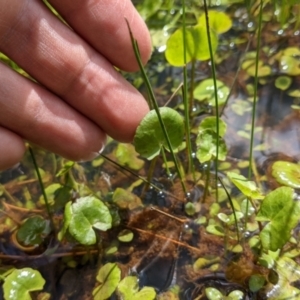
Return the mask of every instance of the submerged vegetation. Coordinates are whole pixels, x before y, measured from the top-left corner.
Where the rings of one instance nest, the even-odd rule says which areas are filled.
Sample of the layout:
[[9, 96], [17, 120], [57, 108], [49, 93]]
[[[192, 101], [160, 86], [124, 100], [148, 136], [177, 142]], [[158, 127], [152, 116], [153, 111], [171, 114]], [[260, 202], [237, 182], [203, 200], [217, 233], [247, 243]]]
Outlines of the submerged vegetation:
[[[297, 1], [244, 1], [232, 0], [204, 1], [203, 5], [195, 1], [134, 1], [151, 30], [155, 49], [151, 63], [138, 74], [124, 74], [147, 98], [151, 110], [138, 127], [132, 146], [110, 140], [103, 155], [88, 163], [74, 163], [30, 145], [20, 167], [0, 174], [1, 221], [0, 226], [1, 294], [2, 299], [122, 299], [126, 300], [175, 299], [231, 299], [300, 299], [300, 263], [299, 232], [300, 209], [299, 122], [300, 94], [299, 83], [300, 31]], [[25, 72], [1, 54], [1, 59], [26, 76]], [[131, 33], [133, 49], [139, 61], [138, 46]]]

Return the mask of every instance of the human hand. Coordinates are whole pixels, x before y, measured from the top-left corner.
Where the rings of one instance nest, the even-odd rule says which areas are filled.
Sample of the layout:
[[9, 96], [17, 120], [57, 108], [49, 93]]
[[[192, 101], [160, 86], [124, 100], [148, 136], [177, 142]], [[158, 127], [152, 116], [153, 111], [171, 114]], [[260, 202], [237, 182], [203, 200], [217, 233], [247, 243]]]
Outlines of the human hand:
[[149, 59], [151, 48], [150, 38], [146, 26], [129, 0], [53, 0], [49, 1], [68, 23], [70, 27], [66, 26], [48, 10], [42, 1], [34, 0], [21, 1], [17, 0], [0, 0], [0, 50], [14, 61], [36, 80], [38, 84], [19, 75], [4, 64], [0, 63], [0, 170], [16, 164], [22, 157], [25, 150], [24, 139], [72, 160], [82, 161], [94, 158], [105, 145], [106, 134], [122, 142], [131, 142], [137, 126], [148, 111], [148, 105], [140, 94], [114, 69], [113, 65], [127, 71], [134, 71], [138, 69], [125, 20], [129, 21], [133, 34], [138, 41], [142, 59], [144, 63]]

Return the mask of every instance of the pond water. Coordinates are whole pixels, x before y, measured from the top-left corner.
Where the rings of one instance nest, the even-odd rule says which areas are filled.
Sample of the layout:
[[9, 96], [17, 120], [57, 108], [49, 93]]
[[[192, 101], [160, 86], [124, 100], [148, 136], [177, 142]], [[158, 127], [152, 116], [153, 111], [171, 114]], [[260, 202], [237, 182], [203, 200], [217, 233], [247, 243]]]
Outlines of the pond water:
[[[249, 66], [243, 68], [243, 62], [252, 60], [250, 53], [256, 49], [256, 37], [250, 24], [256, 19], [249, 16], [246, 9], [238, 5], [233, 5], [226, 9], [233, 20], [233, 26], [229, 33], [222, 35], [218, 51], [217, 78], [232, 90], [220, 115], [227, 125], [225, 140], [229, 151], [226, 160], [218, 164], [220, 182], [215, 181], [215, 164], [202, 164], [194, 157], [193, 162], [195, 174], [186, 174], [185, 179], [188, 195], [184, 193], [173, 166], [169, 166], [171, 174], [166, 173], [161, 156], [155, 163], [140, 159], [131, 146], [126, 146], [110, 141], [103, 155], [88, 164], [73, 163], [34, 147], [33, 152], [43, 180], [50, 207], [48, 212], [45, 203], [29, 151], [19, 167], [0, 173], [0, 257], [2, 274], [13, 268], [31, 268], [39, 271], [45, 281], [43, 292], [36, 291], [31, 294], [33, 299], [101, 299], [101, 292], [94, 296], [93, 291], [99, 284], [99, 269], [108, 263], [117, 263], [123, 278], [129, 275], [138, 277], [139, 288], [152, 287], [157, 294], [157, 299], [220, 299], [221, 295], [227, 299], [300, 299], [300, 268], [299, 264], [300, 250], [298, 246], [299, 226], [293, 229], [293, 235], [278, 251], [262, 250], [258, 240], [262, 224], [255, 219], [256, 200], [251, 202], [226, 178], [227, 171], [235, 171], [247, 177], [248, 171], [254, 80]], [[265, 73], [258, 79], [258, 92], [255, 120], [253, 163], [253, 174], [252, 178], [264, 194], [283, 185], [274, 178], [273, 165], [277, 160], [297, 165], [300, 155], [299, 76], [284, 70], [293, 67], [284, 65], [289, 55], [298, 61], [300, 54], [299, 34], [294, 22], [284, 24], [284, 31], [279, 31], [281, 25], [274, 18], [272, 9], [267, 7], [265, 11], [262, 38], [260, 71]], [[105, 231], [96, 231], [96, 243], [90, 245], [79, 243], [70, 229], [59, 239], [67, 203], [75, 203], [76, 199], [90, 196], [101, 199], [110, 210], [113, 227]], [[164, 105], [182, 79], [182, 69], [167, 66], [163, 52], [156, 50], [148, 67], [148, 71], [160, 106]], [[192, 123], [195, 128], [204, 117], [215, 112], [213, 107], [195, 100]], [[197, 84], [210, 76], [210, 65], [205, 61], [195, 63], [195, 80]], [[155, 14], [147, 19], [154, 34], [162, 29], [153, 26], [154, 17], [161, 18]], [[283, 75], [291, 80], [287, 88], [282, 88], [278, 82]], [[180, 110], [181, 96], [176, 95], [170, 105]], [[188, 161], [184, 150], [178, 153], [182, 166]], [[140, 80], [139, 76], [126, 74], [127, 78], [137, 84]], [[295, 167], [292, 173], [300, 185], [300, 171]], [[25, 221], [34, 218], [34, 224], [24, 228]], [[234, 222], [232, 207], [236, 209], [238, 222]], [[192, 131], [191, 138], [195, 149], [195, 131]], [[156, 46], [160, 50], [164, 48], [161, 39]], [[115, 292], [108, 299], [120, 299]], [[295, 184], [293, 191], [296, 195], [300, 187]], [[245, 218], [246, 206], [250, 214]], [[160, 14], [166, 13], [162, 8]]]

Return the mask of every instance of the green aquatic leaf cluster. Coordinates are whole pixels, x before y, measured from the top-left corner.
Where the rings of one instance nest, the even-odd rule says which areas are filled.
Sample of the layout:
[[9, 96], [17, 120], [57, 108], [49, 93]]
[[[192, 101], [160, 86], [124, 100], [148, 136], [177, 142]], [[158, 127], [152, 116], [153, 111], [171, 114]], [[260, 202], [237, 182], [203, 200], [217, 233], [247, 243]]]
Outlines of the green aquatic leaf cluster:
[[144, 287], [139, 290], [138, 279], [136, 276], [130, 276], [124, 277], [121, 281], [121, 271], [116, 263], [108, 263], [101, 267], [96, 278], [98, 282], [97, 286], [94, 288], [93, 293], [94, 300], [104, 300], [110, 298], [115, 292], [119, 295], [119, 299], [126, 300], [152, 300], [156, 299], [156, 293], [153, 287]]
[[[217, 148], [218, 150], [218, 160], [225, 160], [227, 154], [227, 150], [225, 142], [223, 138], [225, 134], [226, 130], [226, 123], [222, 120], [217, 121], [217, 117], [206, 117], [200, 124], [198, 128], [198, 133], [197, 137], [196, 142], [197, 147], [196, 156], [202, 164], [203, 163], [215, 159], [217, 155]], [[219, 122], [219, 137], [217, 134], [217, 122]]]
[[97, 239], [96, 233], [94, 229], [97, 229], [101, 231], [105, 231], [111, 228], [112, 224], [112, 217], [108, 208], [101, 200], [93, 196], [88, 196], [86, 197], [82, 197], [77, 199], [74, 203], [68, 202], [65, 208], [64, 217], [64, 226], [61, 235], [65, 234], [67, 230], [78, 242], [84, 245], [91, 245], [96, 243]]
[[[186, 64], [193, 60], [199, 60], [201, 61], [210, 59], [209, 43], [208, 42], [206, 22], [204, 13], [199, 18], [196, 25], [191, 27], [186, 28]], [[167, 46], [165, 54], [167, 60], [171, 65], [176, 66], [185, 66], [184, 58], [183, 33], [183, 28], [179, 28], [171, 35], [167, 42]], [[229, 16], [223, 12], [211, 10], [208, 14], [210, 27], [209, 28], [211, 37], [211, 41], [213, 52], [215, 52], [218, 46], [218, 35], [227, 31], [231, 28], [232, 22]]]
[[268, 194], [263, 200], [255, 220], [262, 222], [268, 222], [264, 227], [260, 233], [261, 242], [264, 249], [269, 250], [275, 251], [283, 247], [290, 238], [292, 229], [297, 225], [299, 221], [300, 211], [300, 204], [298, 201], [294, 201], [293, 196], [294, 192], [292, 188], [288, 187], [280, 187], [273, 191]]

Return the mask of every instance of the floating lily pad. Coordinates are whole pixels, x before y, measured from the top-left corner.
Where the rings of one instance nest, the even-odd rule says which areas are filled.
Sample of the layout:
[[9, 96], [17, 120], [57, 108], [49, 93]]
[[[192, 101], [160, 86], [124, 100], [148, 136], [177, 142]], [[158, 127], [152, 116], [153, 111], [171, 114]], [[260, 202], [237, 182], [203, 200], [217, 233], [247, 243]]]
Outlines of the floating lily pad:
[[[134, 139], [134, 145], [137, 152], [142, 156], [148, 159], [151, 159], [158, 155], [162, 147], [169, 150], [165, 136], [162, 129], [157, 115], [155, 110], [151, 110], [144, 118], [138, 127]], [[184, 122], [182, 116], [178, 112], [173, 109], [166, 107], [162, 107], [160, 110], [161, 117], [166, 128], [170, 141], [172, 148], [175, 149], [181, 145], [183, 139], [184, 133]]]
[[118, 240], [122, 242], [131, 242], [134, 236], [133, 232], [127, 229], [125, 229], [121, 231], [118, 235]]
[[44, 238], [50, 233], [51, 229], [49, 220], [46, 220], [39, 216], [33, 216], [35, 217], [31, 217], [24, 221], [24, 222], [20, 227], [17, 232], [17, 241], [26, 246], [30, 246], [39, 245], [43, 242]]
[[[206, 60], [210, 59], [210, 54], [206, 27], [205, 16], [203, 15], [198, 19], [198, 23], [192, 27], [186, 28], [186, 63], [188, 63], [192, 60]], [[167, 46], [165, 54], [167, 59], [169, 63], [175, 66], [184, 66], [183, 41], [183, 30], [184, 29], [180, 28], [172, 34], [167, 42]], [[225, 13], [216, 11], [209, 11], [210, 28], [210, 32], [212, 48], [213, 54], [216, 50], [218, 45], [218, 34], [223, 33], [227, 31], [231, 28], [232, 24], [231, 20]]]
[[300, 189], [300, 165], [293, 163], [285, 161], [276, 161], [272, 166], [272, 175], [276, 180], [279, 183], [283, 185], [291, 187], [296, 189]]
[[17, 269], [12, 272], [6, 277], [3, 285], [4, 295], [4, 300], [15, 300], [19, 299], [26, 300], [31, 300], [30, 292], [42, 290], [45, 283], [45, 281], [39, 272], [30, 268], [24, 268], [22, 269]]
[[156, 299], [156, 293], [153, 287], [144, 287], [140, 290], [139, 291], [138, 278], [134, 276], [128, 276], [123, 279], [122, 280], [118, 286], [118, 293], [121, 297], [121, 299], [126, 300], [152, 300]]
[[[221, 34], [227, 32], [232, 26], [232, 21], [231, 19], [226, 13], [214, 10], [210, 10], [208, 13], [209, 23], [209, 27], [215, 31], [219, 34]], [[198, 24], [204, 27], [206, 27], [206, 17], [204, 13], [199, 17], [198, 22]]]
[[260, 209], [256, 217], [256, 221], [268, 222], [260, 233], [261, 242], [264, 249], [274, 251], [283, 247], [288, 240], [290, 239], [291, 235], [291, 230], [298, 224], [300, 212], [300, 203], [293, 200], [293, 189], [289, 187], [280, 187], [273, 191], [268, 194], [264, 199], [261, 204]]
[[[210, 105], [215, 106], [215, 93], [214, 82], [212, 78], [204, 80], [194, 89], [194, 97], [196, 100], [203, 101], [207, 101]], [[229, 94], [229, 89], [224, 83], [219, 80], [216, 80], [217, 89], [218, 101], [218, 105], [220, 105], [224, 104]]]
[[[192, 60], [208, 60], [210, 57], [206, 28], [201, 26], [196, 26], [186, 29], [186, 63], [188, 63]], [[167, 42], [167, 47], [165, 53], [166, 58], [169, 63], [174, 66], [184, 66], [183, 29], [179, 28], [171, 35]], [[218, 44], [218, 38], [216, 33], [211, 31], [212, 48], [214, 53], [216, 51]]]
[[[243, 62], [242, 67], [250, 76], [255, 77], [256, 75], [256, 64], [255, 59], [251, 60], [247, 60]], [[263, 77], [271, 75], [272, 71], [271, 67], [267, 65], [266, 65], [261, 61], [259, 61], [258, 64], [258, 74], [257, 72], [258, 77]]]
[[124, 189], [120, 188], [116, 188], [113, 195], [113, 202], [116, 203], [117, 206], [122, 209], [127, 209], [132, 210], [138, 207], [144, 206], [143, 205], [141, 199], [136, 195]]
[[102, 201], [97, 198], [93, 196], [89, 196], [85, 197], [79, 198], [74, 203], [68, 202], [65, 209], [64, 218], [64, 227], [63, 231], [65, 232], [68, 227], [70, 233], [76, 240], [82, 244], [87, 245], [91, 245], [96, 243], [96, 234], [94, 229], [105, 231], [112, 227], [112, 218], [107, 206], [104, 205]]
[[121, 271], [119, 267], [118, 267], [116, 263], [107, 263], [100, 269], [96, 278], [99, 283], [99, 284], [93, 291], [94, 300], [103, 300], [107, 299], [113, 294], [117, 287], [120, 281], [121, 277]]
[[292, 79], [290, 77], [286, 76], [280, 76], [278, 77], [277, 77], [275, 81], [275, 85], [278, 89], [283, 90], [283, 91], [288, 89], [290, 86], [292, 82]]

